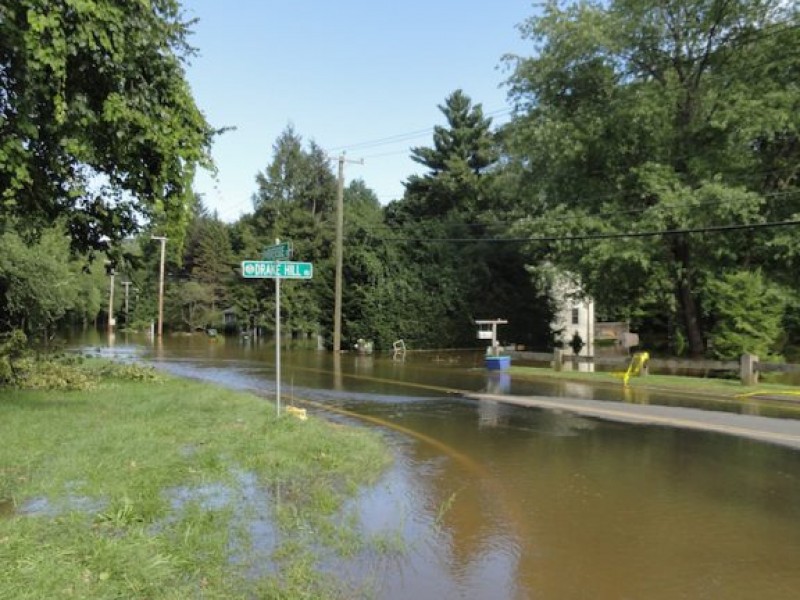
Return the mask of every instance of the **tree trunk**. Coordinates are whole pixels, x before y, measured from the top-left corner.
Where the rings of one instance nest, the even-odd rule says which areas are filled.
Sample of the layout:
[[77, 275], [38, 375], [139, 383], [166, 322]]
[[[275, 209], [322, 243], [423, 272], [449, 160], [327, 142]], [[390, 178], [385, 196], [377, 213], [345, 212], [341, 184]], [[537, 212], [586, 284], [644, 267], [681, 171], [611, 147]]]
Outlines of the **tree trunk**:
[[698, 358], [703, 356], [705, 350], [702, 332], [698, 317], [697, 303], [693, 294], [690, 283], [685, 277], [681, 277], [677, 283], [677, 294], [682, 318], [687, 336], [690, 357]]
[[687, 336], [689, 355], [696, 358], [703, 355], [705, 351], [702, 329], [698, 316], [699, 312], [696, 299], [692, 287], [692, 271], [689, 247], [685, 240], [677, 239], [672, 244], [672, 248], [677, 270], [676, 279], [676, 295], [681, 316]]

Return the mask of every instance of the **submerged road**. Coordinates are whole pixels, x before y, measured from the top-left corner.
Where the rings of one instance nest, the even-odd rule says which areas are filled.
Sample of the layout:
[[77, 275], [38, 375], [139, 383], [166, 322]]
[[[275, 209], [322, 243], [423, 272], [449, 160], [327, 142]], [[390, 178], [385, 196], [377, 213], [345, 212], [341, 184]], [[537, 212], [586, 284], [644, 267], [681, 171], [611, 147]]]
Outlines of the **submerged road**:
[[526, 407], [568, 412], [601, 419], [622, 422], [682, 428], [733, 435], [800, 449], [800, 420], [783, 419], [680, 407], [631, 404], [616, 402], [570, 398], [557, 398], [534, 396], [518, 396], [465, 392], [462, 397], [482, 402], [496, 402]]

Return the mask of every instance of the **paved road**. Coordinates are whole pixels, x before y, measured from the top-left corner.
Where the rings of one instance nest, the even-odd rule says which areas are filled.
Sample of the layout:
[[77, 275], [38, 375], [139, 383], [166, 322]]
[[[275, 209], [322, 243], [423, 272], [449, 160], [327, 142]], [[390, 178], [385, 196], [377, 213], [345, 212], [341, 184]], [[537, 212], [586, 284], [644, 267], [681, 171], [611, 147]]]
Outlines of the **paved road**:
[[485, 402], [490, 401], [560, 411], [564, 411], [601, 419], [623, 422], [684, 428], [739, 436], [800, 449], [800, 420], [774, 418], [679, 407], [631, 404], [616, 402], [567, 398], [556, 398], [536, 396], [514, 396], [480, 393], [464, 393], [463, 397]]

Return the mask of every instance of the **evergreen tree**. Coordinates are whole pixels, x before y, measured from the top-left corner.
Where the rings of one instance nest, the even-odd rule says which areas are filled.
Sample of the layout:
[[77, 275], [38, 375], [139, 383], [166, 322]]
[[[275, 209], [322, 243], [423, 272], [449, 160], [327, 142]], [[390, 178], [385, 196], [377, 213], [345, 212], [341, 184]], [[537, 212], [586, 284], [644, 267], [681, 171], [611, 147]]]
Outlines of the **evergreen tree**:
[[416, 325], [413, 314], [408, 314], [403, 324], [425, 345], [448, 346], [470, 346], [476, 344], [474, 319], [505, 318], [511, 322], [506, 331], [512, 341], [545, 348], [549, 343], [549, 304], [542, 301], [526, 268], [526, 257], [519, 253], [517, 246], [502, 241], [507, 234], [515, 202], [502, 195], [497, 185], [499, 172], [497, 143], [489, 119], [484, 116], [480, 105], [473, 105], [469, 97], [457, 89], [440, 107], [448, 125], [434, 127], [433, 146], [413, 148], [412, 158], [430, 169], [427, 173], [410, 177], [402, 200], [387, 206], [387, 221], [397, 237], [411, 239], [401, 250], [413, 270], [403, 280], [404, 295], [414, 298], [414, 311], [423, 319]]
[[473, 105], [471, 99], [461, 90], [455, 90], [439, 108], [447, 122], [447, 126], [434, 126], [433, 147], [416, 147], [411, 149], [411, 159], [428, 168], [429, 172], [421, 176], [412, 175], [406, 183], [406, 204], [414, 217], [441, 216], [453, 210], [471, 214], [479, 209], [484, 185], [483, 176], [498, 159], [497, 147], [491, 129], [491, 119], [484, 117], [481, 104]]
[[282, 206], [290, 206], [305, 210], [315, 217], [320, 218], [333, 209], [335, 201], [336, 183], [324, 151], [312, 141], [308, 151], [303, 149], [302, 139], [290, 125], [282, 133], [273, 145], [273, 160], [267, 167], [264, 173], [258, 173], [256, 179], [258, 190], [253, 200], [256, 210], [271, 204], [273, 209], [280, 211]]
[[[257, 243], [259, 253], [264, 247], [274, 244], [276, 239], [292, 240], [295, 259], [315, 263], [315, 276], [312, 281], [283, 286], [281, 301], [287, 332], [309, 333], [318, 331], [326, 303], [325, 299], [333, 285], [332, 274], [327, 273], [332, 257], [334, 227], [332, 211], [336, 195], [336, 182], [324, 153], [316, 144], [311, 143], [308, 150], [304, 149], [301, 137], [289, 126], [279, 137], [273, 147], [273, 159], [263, 173], [258, 173], [256, 177], [258, 189], [253, 198], [255, 210], [249, 221], [249, 229]], [[274, 287], [271, 282], [249, 282], [259, 300], [258, 313], [265, 313], [273, 309], [269, 304], [274, 302]]]
[[[202, 284], [210, 290], [207, 295], [210, 299], [210, 312], [223, 310], [228, 299], [228, 288], [234, 276], [235, 264], [227, 225], [220, 221], [216, 213], [209, 215], [200, 202], [197, 208], [195, 217], [190, 225], [183, 262], [182, 277]], [[219, 325], [219, 317], [215, 317], [214, 324]]]

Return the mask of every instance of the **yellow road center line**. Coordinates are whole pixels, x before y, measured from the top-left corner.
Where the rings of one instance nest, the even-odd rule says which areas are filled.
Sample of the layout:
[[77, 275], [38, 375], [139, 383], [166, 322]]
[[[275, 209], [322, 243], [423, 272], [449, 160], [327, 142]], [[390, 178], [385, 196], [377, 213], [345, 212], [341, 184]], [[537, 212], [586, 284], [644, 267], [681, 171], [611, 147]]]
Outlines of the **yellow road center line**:
[[343, 415], [395, 430], [425, 443], [435, 448], [444, 454], [449, 456], [470, 470], [484, 477], [488, 472], [484, 466], [450, 446], [432, 437], [393, 422], [374, 416], [366, 415], [299, 397], [289, 396], [292, 400], [321, 410]]

